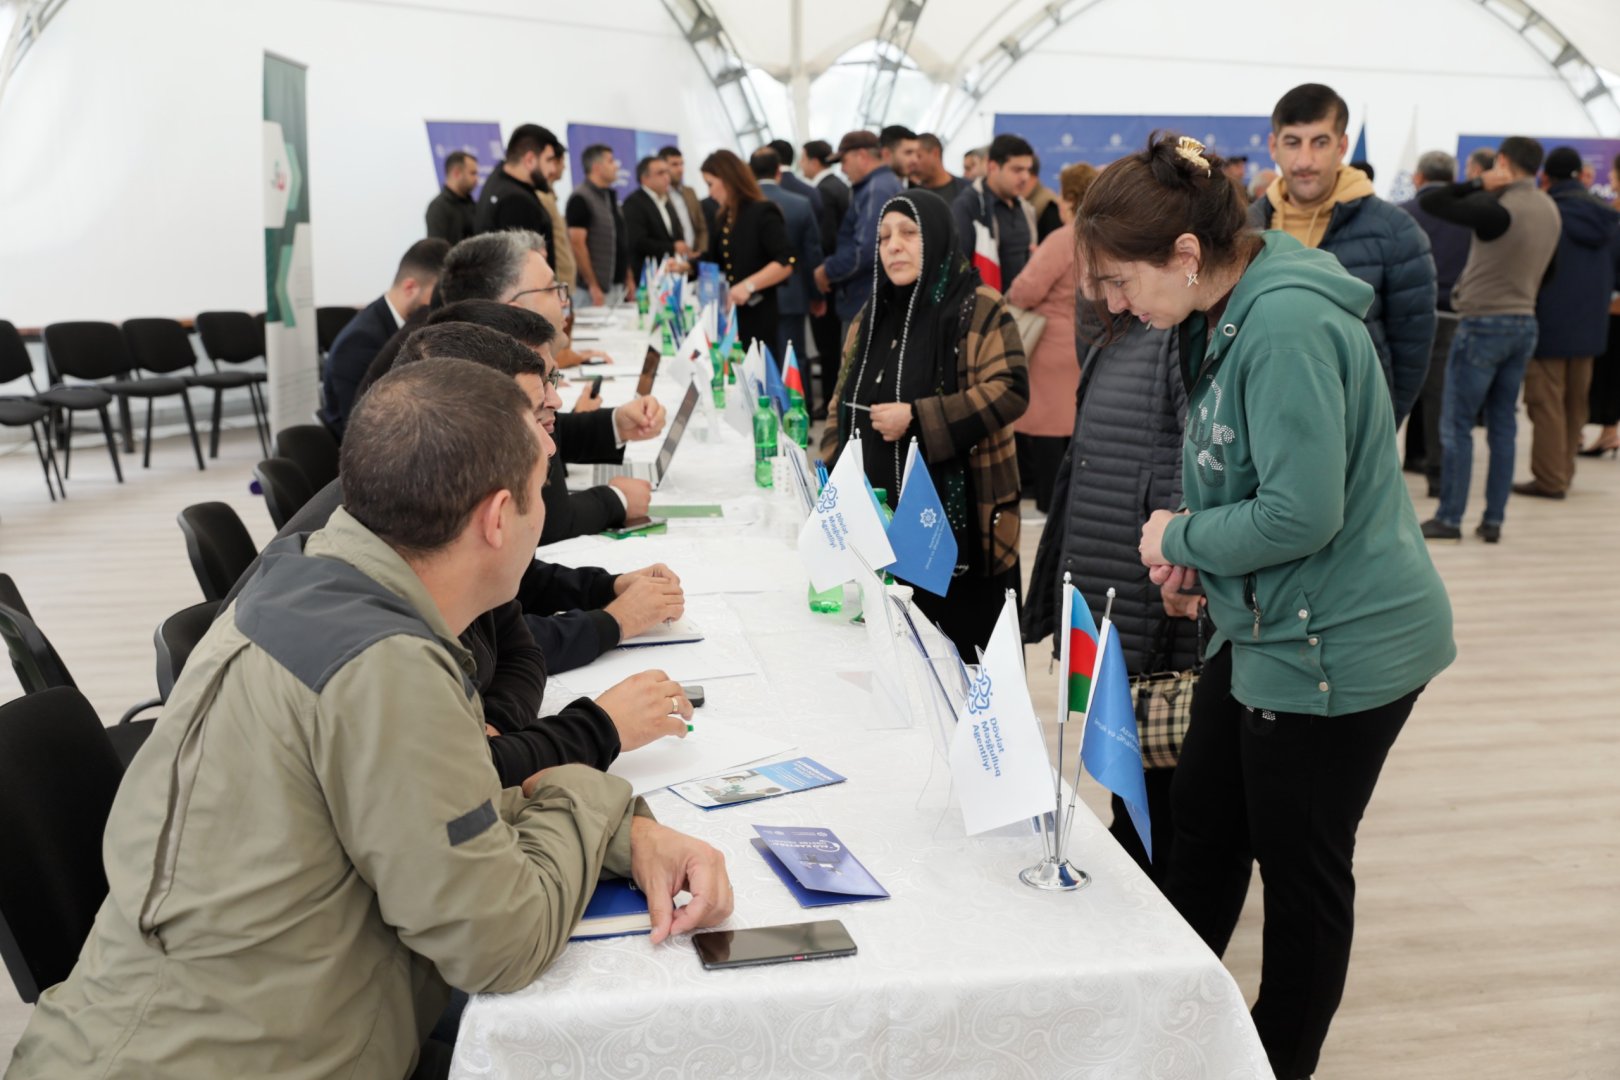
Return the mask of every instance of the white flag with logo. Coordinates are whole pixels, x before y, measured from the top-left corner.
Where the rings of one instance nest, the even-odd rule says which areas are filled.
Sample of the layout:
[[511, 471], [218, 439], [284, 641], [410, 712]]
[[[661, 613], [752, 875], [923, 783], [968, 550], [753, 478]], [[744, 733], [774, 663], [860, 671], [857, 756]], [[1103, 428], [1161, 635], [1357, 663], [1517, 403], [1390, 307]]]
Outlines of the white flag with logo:
[[963, 814], [965, 830], [970, 836], [1049, 812], [1054, 802], [1054, 776], [1041, 728], [1030, 700], [1022, 659], [1022, 648], [1014, 603], [1009, 597], [997, 622], [953, 734], [950, 755], [951, 770]]
[[693, 380], [699, 381], [701, 387], [707, 388], [712, 382], [713, 370], [710, 358], [709, 340], [703, 328], [703, 319], [700, 318], [684, 340], [677, 354], [678, 359], [691, 362]]
[[861, 443], [853, 439], [846, 444], [798, 537], [798, 549], [815, 589], [821, 591], [861, 577], [863, 560], [871, 570], [878, 570], [896, 561], [875, 501], [863, 471]]

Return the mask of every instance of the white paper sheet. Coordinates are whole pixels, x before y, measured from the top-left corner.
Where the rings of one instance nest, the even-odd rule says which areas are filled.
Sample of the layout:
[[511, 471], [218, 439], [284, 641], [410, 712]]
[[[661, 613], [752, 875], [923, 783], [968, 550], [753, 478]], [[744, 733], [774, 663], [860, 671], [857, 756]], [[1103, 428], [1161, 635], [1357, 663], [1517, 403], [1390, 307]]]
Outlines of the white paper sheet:
[[702, 709], [696, 711], [693, 722], [694, 730], [684, 738], [666, 737], [639, 749], [622, 754], [607, 771], [630, 782], [636, 795], [642, 795], [674, 784], [721, 774], [730, 769], [794, 750], [794, 746], [786, 741], [741, 730], [718, 720], [707, 720]]
[[581, 694], [593, 697], [626, 679], [643, 671], [658, 669], [677, 682], [694, 682], [756, 673], [757, 667], [751, 654], [743, 650], [728, 650], [711, 641], [693, 643], [650, 646], [612, 650], [589, 665], [565, 673], [566, 685]]
[[583, 544], [584, 537], [540, 548], [538, 557], [567, 566], [598, 566], [614, 573], [625, 573], [662, 561], [680, 577], [683, 590], [689, 596], [776, 591], [784, 584], [803, 580], [804, 573], [793, 550], [778, 542], [741, 538], [701, 547], [690, 542], [665, 535]]

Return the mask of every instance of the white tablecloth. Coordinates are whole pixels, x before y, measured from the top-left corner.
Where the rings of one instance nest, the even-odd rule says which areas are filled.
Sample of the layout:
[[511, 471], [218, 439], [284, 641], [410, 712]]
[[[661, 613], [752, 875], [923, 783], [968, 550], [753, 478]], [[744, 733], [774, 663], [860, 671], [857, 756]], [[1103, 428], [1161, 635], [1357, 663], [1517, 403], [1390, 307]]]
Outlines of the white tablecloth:
[[[545, 975], [520, 993], [474, 996], [464, 1016], [456, 1048], [453, 1077], [981, 1077], [1241, 1078], [1271, 1076], [1241, 995], [1228, 973], [1082, 804], [1078, 806], [1070, 858], [1094, 877], [1091, 886], [1074, 893], [1040, 893], [1021, 884], [1016, 874], [1042, 853], [1037, 837], [965, 838], [945, 765], [926, 731], [877, 714], [865, 685], [866, 635], [847, 618], [809, 612], [803, 571], [787, 561], [767, 567], [774, 581], [749, 580], [737, 594], [710, 594], [700, 602], [730, 648], [747, 648], [757, 675], [705, 680], [708, 705], [695, 716], [698, 739], [708, 718], [778, 736], [847, 778], [847, 783], [753, 804], [702, 811], [664, 790], [648, 798], [659, 819], [724, 851], [737, 896], [728, 929], [832, 918], [844, 921], [860, 951], [852, 958], [716, 972], [703, 971], [686, 936], [652, 947], [644, 936], [573, 944]], [[716, 444], [683, 443], [666, 489], [692, 501], [739, 497], [759, 511], [751, 526], [671, 524], [669, 538], [726, 566], [729, 551], [790, 543], [792, 509], [773, 499], [753, 502], [750, 447], [741, 439]], [[893, 896], [888, 900], [802, 911], [749, 844], [754, 824], [825, 826], [837, 833]], [[548, 706], [565, 700], [591, 677], [587, 669], [551, 680]], [[659, 397], [673, 401], [680, 388], [660, 378]]]

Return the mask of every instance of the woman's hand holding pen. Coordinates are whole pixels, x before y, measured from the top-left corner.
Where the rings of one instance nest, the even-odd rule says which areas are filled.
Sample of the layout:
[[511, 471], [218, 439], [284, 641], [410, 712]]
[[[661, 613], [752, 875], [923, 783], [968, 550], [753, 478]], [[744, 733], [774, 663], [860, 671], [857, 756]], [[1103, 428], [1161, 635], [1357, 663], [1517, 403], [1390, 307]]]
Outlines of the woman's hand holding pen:
[[870, 408], [870, 415], [873, 428], [885, 441], [892, 442], [900, 440], [906, 436], [912, 423], [913, 413], [910, 403], [902, 402], [874, 403]]

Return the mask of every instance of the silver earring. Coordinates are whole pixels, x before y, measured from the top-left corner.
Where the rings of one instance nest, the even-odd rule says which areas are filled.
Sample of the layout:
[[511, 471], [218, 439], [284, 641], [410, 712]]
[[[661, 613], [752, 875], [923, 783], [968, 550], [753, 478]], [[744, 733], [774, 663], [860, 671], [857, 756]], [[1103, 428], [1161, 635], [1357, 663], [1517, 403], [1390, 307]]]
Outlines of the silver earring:
[[1198, 276], [1196, 272], [1192, 272], [1187, 275], [1187, 280], [1186, 284], [1188, 288], [1192, 287], [1198, 283]]

